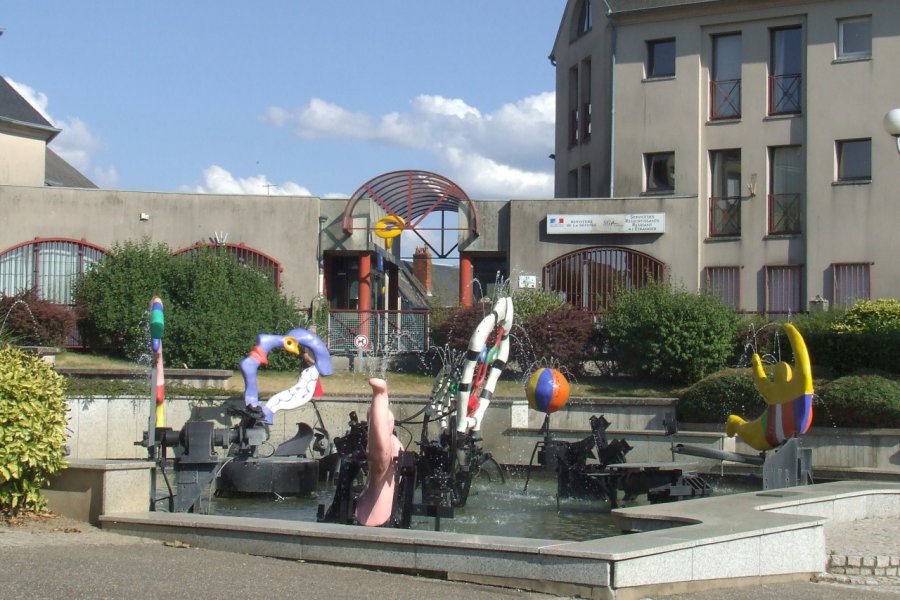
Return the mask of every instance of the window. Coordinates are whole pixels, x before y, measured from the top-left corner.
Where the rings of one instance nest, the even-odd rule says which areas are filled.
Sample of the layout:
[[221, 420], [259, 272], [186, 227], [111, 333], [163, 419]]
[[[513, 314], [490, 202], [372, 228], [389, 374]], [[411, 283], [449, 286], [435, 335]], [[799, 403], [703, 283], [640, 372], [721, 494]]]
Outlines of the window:
[[579, 197], [583, 198], [587, 198], [591, 197], [591, 165], [586, 165], [581, 167], [581, 171], [579, 179]]
[[579, 139], [583, 144], [589, 141], [591, 133], [591, 113], [592, 109], [591, 92], [591, 59], [583, 60], [580, 66], [580, 83], [579, 87], [580, 109], [580, 117], [579, 119], [580, 125]]
[[837, 164], [837, 178], [838, 182], [851, 181], [866, 181], [871, 180], [871, 139], [858, 139], [854, 140], [844, 140], [836, 142]]
[[802, 72], [802, 30], [799, 26], [781, 29], [776, 29], [771, 32], [770, 72], [769, 81], [769, 115], [801, 113]]
[[578, 91], [578, 67], [575, 66], [569, 69], [568, 80], [568, 141], [570, 147], [577, 145], [579, 138], [579, 115], [578, 104], [579, 100]]
[[672, 192], [675, 188], [675, 157], [674, 152], [666, 152], [664, 153], [654, 153], [645, 155], [645, 177], [646, 181], [645, 190], [648, 192]]
[[715, 151], [710, 152], [711, 175], [710, 217], [710, 236], [741, 236], [741, 153], [739, 149]]
[[765, 266], [766, 295], [765, 312], [788, 314], [801, 312], [803, 306], [801, 290], [802, 284], [802, 266], [796, 265], [789, 265], [785, 266]]
[[567, 181], [567, 197], [572, 198], [578, 198], [578, 169], [573, 169], [568, 172]]
[[573, 14], [575, 15], [574, 26], [572, 32], [571, 40], [574, 40], [591, 31], [593, 23], [592, 13], [591, 0], [580, 0]]
[[591, 60], [587, 59], [569, 69], [568, 78], [568, 141], [570, 148], [589, 141], [591, 132], [591, 102]]
[[834, 306], [842, 308], [849, 308], [858, 300], [871, 298], [870, 263], [845, 263], [845, 264], [832, 264], [833, 291], [832, 295]]
[[675, 75], [675, 39], [667, 39], [647, 42], [647, 53], [646, 78], [651, 78], [670, 77]]
[[868, 16], [838, 20], [838, 43], [837, 54], [838, 58], [865, 58], [871, 56], [872, 40], [871, 17]]
[[770, 151], [770, 179], [768, 201], [768, 234], [793, 234], [801, 232], [801, 220], [803, 191], [805, 187], [805, 170], [803, 164], [803, 157], [802, 148], [798, 146], [788, 146], [784, 147], [773, 147]]
[[107, 253], [104, 249], [79, 241], [63, 239], [46, 239], [27, 242], [0, 253], [0, 294], [13, 295], [31, 289], [36, 289], [39, 298], [56, 304], [73, 305], [72, 286], [76, 279], [104, 257]]
[[706, 267], [704, 270], [704, 290], [713, 295], [719, 298], [728, 306], [736, 310], [740, 308], [740, 267], [736, 266], [719, 266], [717, 267]]
[[713, 36], [712, 73], [710, 99], [711, 106], [710, 115], [711, 119], [737, 118], [741, 116], [741, 78], [742, 56], [742, 42], [740, 34], [730, 34]]

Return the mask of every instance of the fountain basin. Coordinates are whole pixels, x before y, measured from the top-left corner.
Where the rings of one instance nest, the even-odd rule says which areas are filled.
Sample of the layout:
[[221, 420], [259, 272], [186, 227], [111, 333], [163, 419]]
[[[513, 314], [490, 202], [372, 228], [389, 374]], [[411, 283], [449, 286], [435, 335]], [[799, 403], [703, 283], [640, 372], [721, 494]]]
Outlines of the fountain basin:
[[546, 593], [599, 598], [636, 598], [664, 590], [668, 593], [777, 581], [804, 580], [826, 568], [826, 550], [823, 524], [829, 519], [849, 521], [872, 517], [900, 517], [900, 485], [894, 483], [842, 481], [780, 491], [754, 492], [618, 510], [614, 514], [624, 528], [641, 529], [640, 523], [652, 523], [656, 530], [582, 542], [393, 529], [266, 519], [155, 512], [107, 514], [99, 518], [103, 529], [211, 549], [292, 559], [440, 574], [450, 579], [499, 585]]

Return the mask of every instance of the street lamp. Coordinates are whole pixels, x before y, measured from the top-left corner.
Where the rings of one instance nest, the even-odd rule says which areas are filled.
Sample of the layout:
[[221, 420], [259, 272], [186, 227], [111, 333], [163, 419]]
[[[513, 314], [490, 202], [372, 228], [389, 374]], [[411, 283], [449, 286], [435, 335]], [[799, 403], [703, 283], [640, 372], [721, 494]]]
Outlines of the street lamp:
[[883, 124], [886, 131], [896, 139], [898, 152], [900, 154], [900, 108], [896, 108], [891, 110], [885, 115]]

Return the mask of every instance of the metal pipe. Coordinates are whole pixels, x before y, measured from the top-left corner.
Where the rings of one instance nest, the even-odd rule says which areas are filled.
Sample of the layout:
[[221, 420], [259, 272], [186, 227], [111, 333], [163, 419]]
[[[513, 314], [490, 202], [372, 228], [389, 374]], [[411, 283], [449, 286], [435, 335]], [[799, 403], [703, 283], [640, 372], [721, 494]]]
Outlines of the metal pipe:
[[672, 453], [702, 457], [725, 461], [737, 462], [745, 464], [757, 465], [761, 466], [764, 462], [764, 457], [755, 455], [746, 455], [717, 449], [679, 444], [675, 444], [672, 449]]

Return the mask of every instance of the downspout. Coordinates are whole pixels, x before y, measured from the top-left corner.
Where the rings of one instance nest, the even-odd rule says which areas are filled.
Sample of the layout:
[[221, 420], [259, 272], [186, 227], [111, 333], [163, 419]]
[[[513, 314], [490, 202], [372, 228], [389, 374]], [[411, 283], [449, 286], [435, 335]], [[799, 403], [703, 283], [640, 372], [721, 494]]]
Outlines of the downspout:
[[609, 194], [610, 198], [615, 198], [615, 152], [616, 116], [616, 77], [615, 68], [616, 64], [617, 34], [615, 26], [612, 20], [612, 15], [613, 11], [608, 0], [603, 0], [607, 10], [607, 19], [612, 33], [611, 52], [610, 87], [611, 98], [610, 107], [610, 158], [609, 162], [610, 176], [610, 185]]

